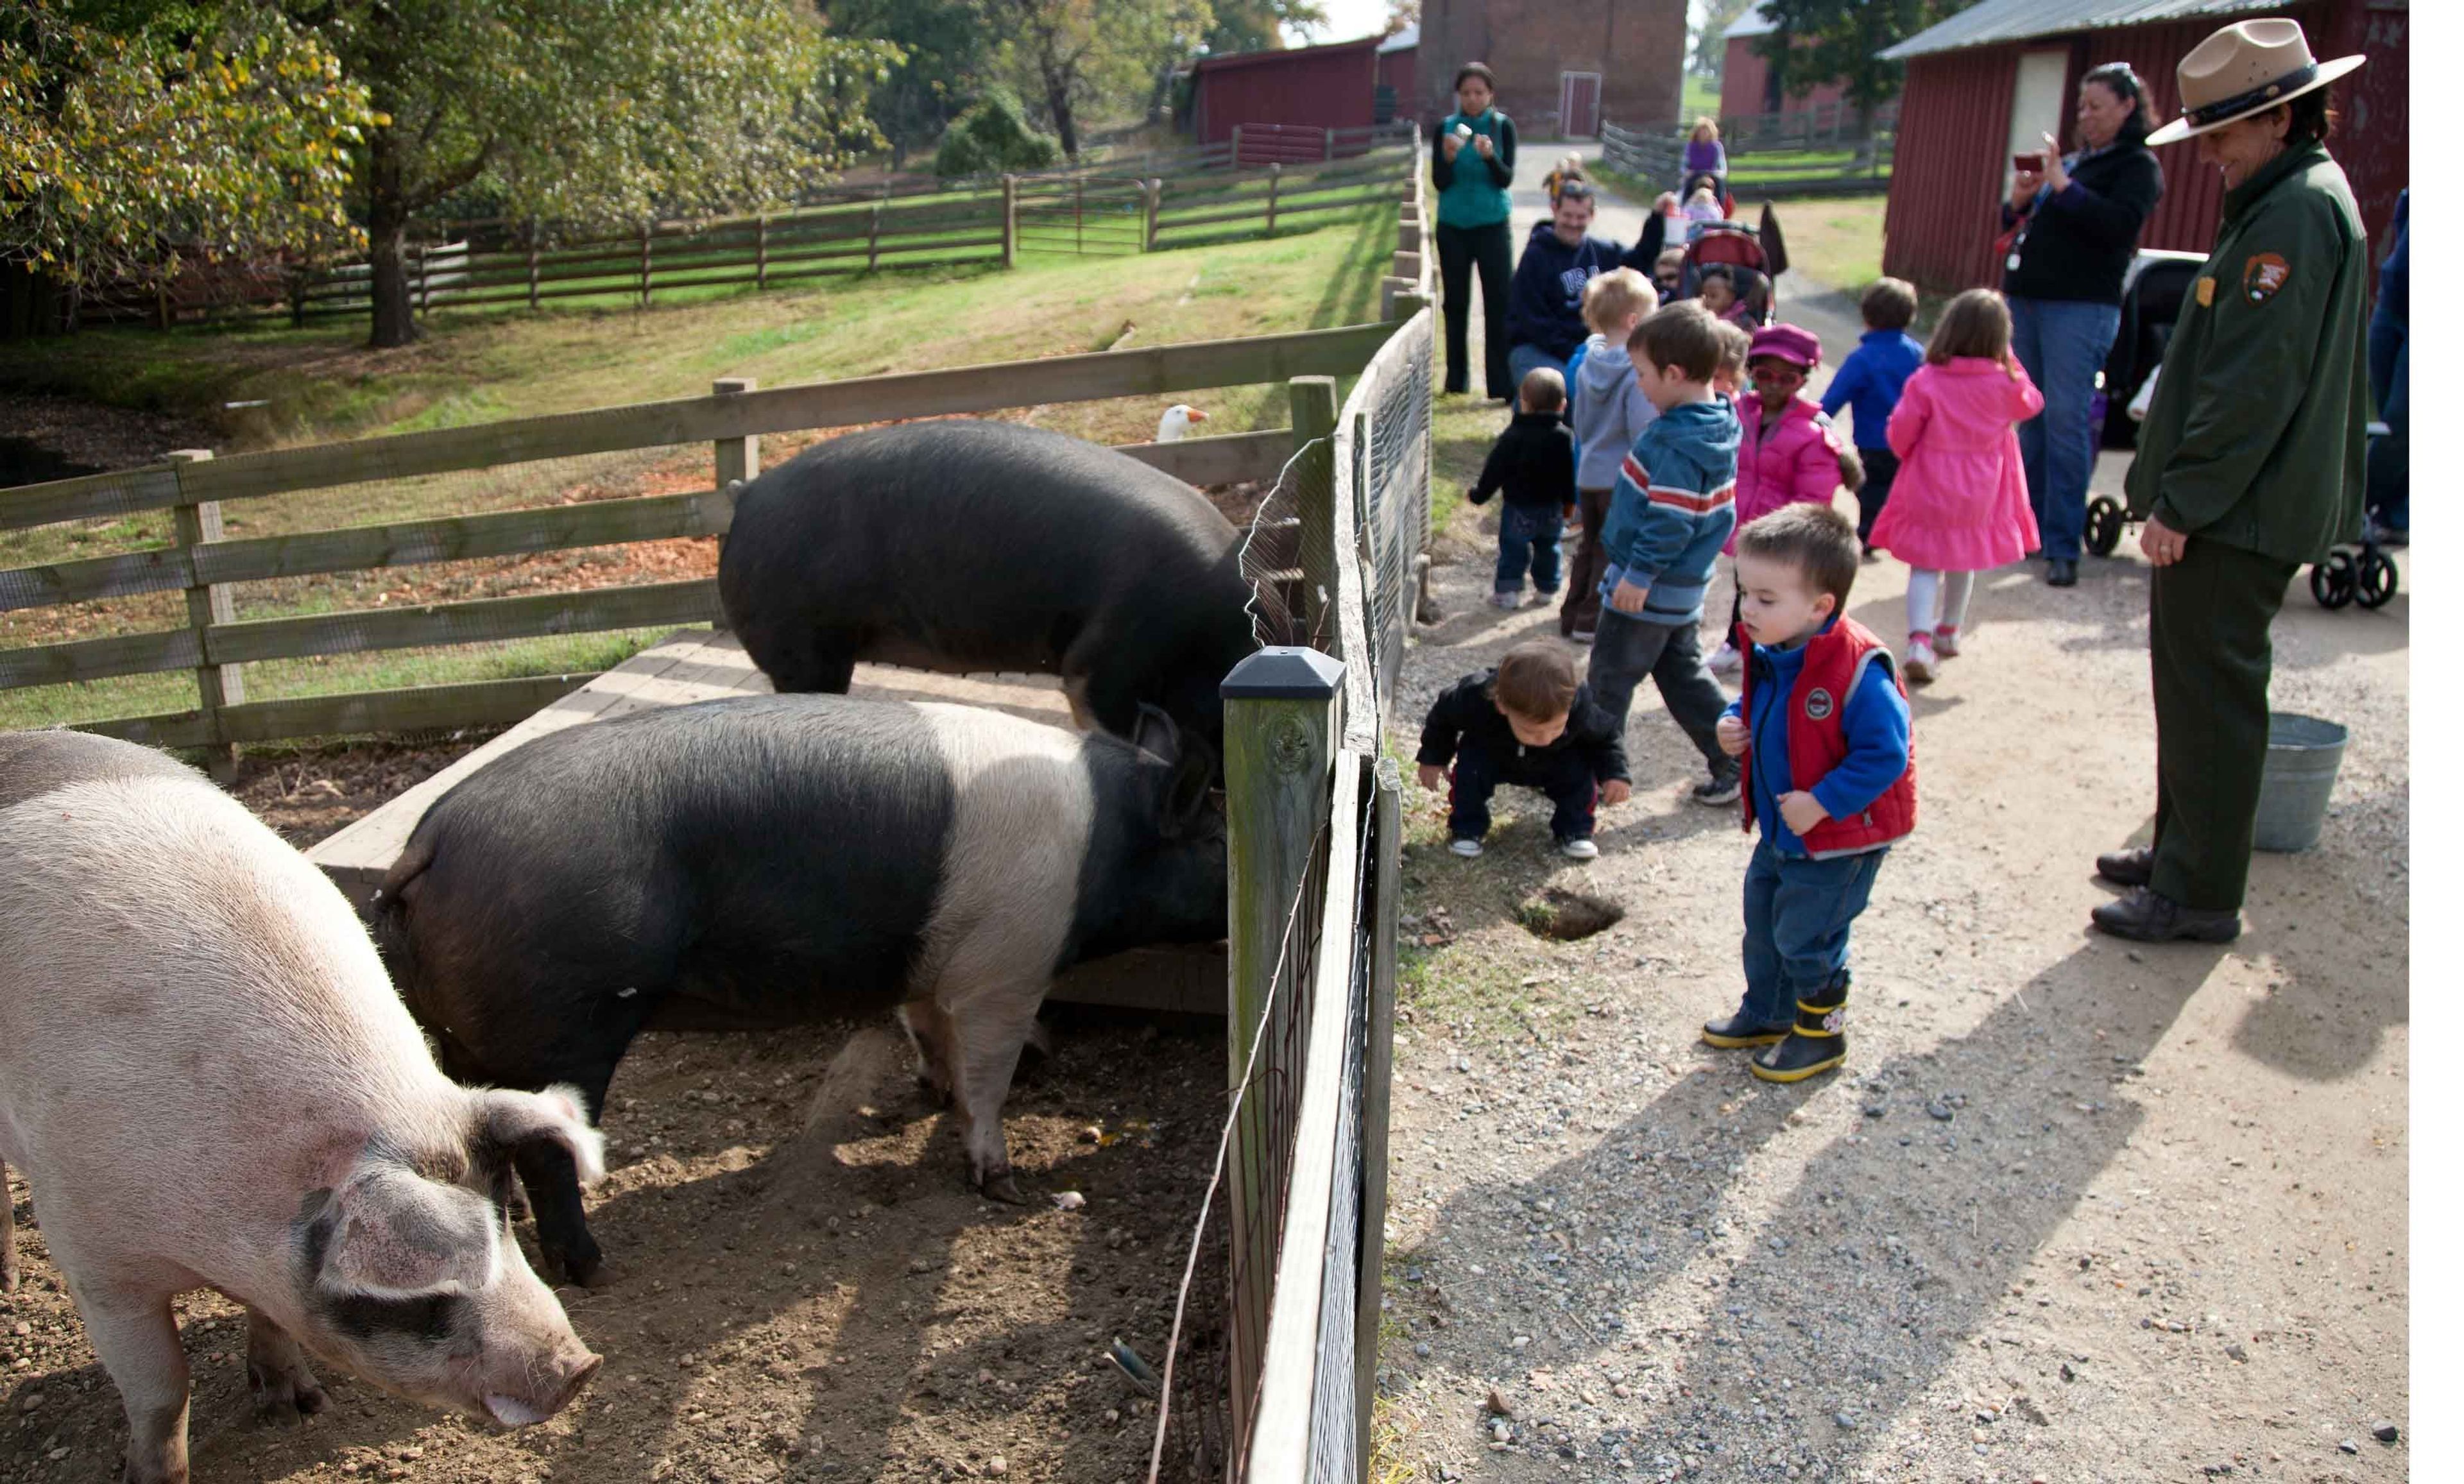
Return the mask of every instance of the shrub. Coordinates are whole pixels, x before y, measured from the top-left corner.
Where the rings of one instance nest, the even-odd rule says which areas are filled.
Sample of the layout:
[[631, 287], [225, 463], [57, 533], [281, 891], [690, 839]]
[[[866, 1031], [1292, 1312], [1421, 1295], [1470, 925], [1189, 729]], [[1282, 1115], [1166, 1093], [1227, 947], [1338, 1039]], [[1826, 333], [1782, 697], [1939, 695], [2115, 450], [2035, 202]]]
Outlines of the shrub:
[[1055, 163], [1060, 153], [1054, 139], [1035, 131], [1026, 120], [1021, 100], [1007, 88], [997, 87], [988, 90], [943, 134], [934, 166], [939, 177], [950, 178], [1044, 167]]

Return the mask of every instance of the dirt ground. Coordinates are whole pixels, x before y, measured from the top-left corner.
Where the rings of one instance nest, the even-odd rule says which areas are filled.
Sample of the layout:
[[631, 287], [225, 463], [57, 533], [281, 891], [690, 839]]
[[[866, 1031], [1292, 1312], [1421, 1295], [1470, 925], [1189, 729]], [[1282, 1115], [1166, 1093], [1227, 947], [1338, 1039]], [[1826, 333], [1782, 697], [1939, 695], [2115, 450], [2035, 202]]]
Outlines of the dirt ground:
[[[2087, 930], [2094, 854], [2148, 836], [2154, 775], [2142, 562], [2091, 559], [2067, 594], [2023, 564], [1981, 578], [1964, 652], [1914, 698], [1922, 822], [1890, 858], [1856, 935], [1847, 1068], [1796, 1088], [1762, 1085], [1695, 1031], [1738, 1002], [1737, 897], [1749, 845], [1734, 815], [1683, 797], [1704, 768], [1647, 685], [1631, 721], [1636, 798], [1603, 816], [1597, 863], [1573, 866], [1550, 851], [1545, 800], [1514, 797], [1481, 861], [1448, 857], [1435, 801], [1418, 795], [1406, 859], [1412, 947], [1397, 1036], [1384, 1413], [1388, 1459], [1411, 1478], [2368, 1481], [2408, 1477], [2409, 598], [2376, 613], [2321, 611], [2298, 582], [2276, 627], [2275, 706], [2343, 722], [2352, 734], [2319, 846], [2255, 860], [2245, 935], [2233, 947], [2132, 947]], [[1410, 655], [1399, 717], [1520, 640], [1555, 638], [1554, 611], [1485, 606], [1493, 538], [1464, 519], [1437, 582], [1446, 619]], [[1517, 911], [1549, 885], [1608, 897], [1625, 920], [1584, 942], [1542, 942]], [[1884, 636], [1903, 635], [1904, 568], [1884, 560], [1864, 567], [1849, 610]]]

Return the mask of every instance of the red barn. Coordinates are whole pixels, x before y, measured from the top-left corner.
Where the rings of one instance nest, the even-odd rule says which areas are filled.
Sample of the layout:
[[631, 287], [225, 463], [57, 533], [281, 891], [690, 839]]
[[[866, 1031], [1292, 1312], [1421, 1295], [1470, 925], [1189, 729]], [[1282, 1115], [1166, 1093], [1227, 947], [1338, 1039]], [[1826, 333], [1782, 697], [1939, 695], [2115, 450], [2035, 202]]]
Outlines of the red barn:
[[1686, 0], [1420, 0], [1418, 117], [1431, 125], [1452, 109], [1454, 74], [1466, 62], [1483, 61], [1497, 78], [1496, 104], [1513, 120], [1527, 149], [1534, 142], [1595, 137], [1602, 118], [1638, 129], [1668, 127], [1678, 120], [1686, 46]]
[[[2394, 202], [2409, 177], [2409, 16], [2407, 0], [2300, 0], [2265, 4], [2243, 0], [1986, 0], [1881, 54], [1907, 64], [1885, 221], [1884, 272], [1945, 293], [2000, 281], [1991, 250], [1997, 202], [2010, 188], [2013, 154], [2042, 147], [2038, 135], [2051, 131], [2072, 148], [2070, 117], [2079, 80], [2091, 66], [2127, 61], [2147, 84], [2152, 117], [2161, 122], [2180, 113], [2175, 69], [2181, 57], [2224, 23], [2242, 15], [2277, 14], [2301, 23], [2314, 55], [2321, 59], [2361, 53], [2370, 61], [2331, 87], [2332, 106], [2342, 117], [2328, 146], [2351, 180], [2366, 227], [2382, 251]], [[2215, 170], [2197, 164], [2195, 141], [2158, 149], [2167, 193], [2140, 238], [2145, 248], [2206, 252], [2212, 245], [2224, 193]]]
[[1368, 37], [1341, 43], [1200, 57], [1193, 65], [1192, 132], [1199, 144], [1229, 142], [1240, 125], [1297, 126], [1319, 130], [1365, 128], [1373, 124], [1380, 67], [1379, 37]]
[[1397, 118], [1409, 119], [1417, 95], [1417, 64], [1419, 49], [1419, 26], [1414, 24], [1402, 28], [1385, 39], [1377, 48], [1376, 68], [1376, 121], [1383, 124]]
[[1755, 4], [1723, 32], [1725, 45], [1719, 112], [1726, 118], [1803, 112], [1839, 99], [1844, 92], [1841, 83], [1827, 83], [1816, 86], [1800, 98], [1789, 93], [1783, 69], [1775, 70], [1756, 49], [1755, 41], [1777, 31], [1777, 25], [1762, 4]]

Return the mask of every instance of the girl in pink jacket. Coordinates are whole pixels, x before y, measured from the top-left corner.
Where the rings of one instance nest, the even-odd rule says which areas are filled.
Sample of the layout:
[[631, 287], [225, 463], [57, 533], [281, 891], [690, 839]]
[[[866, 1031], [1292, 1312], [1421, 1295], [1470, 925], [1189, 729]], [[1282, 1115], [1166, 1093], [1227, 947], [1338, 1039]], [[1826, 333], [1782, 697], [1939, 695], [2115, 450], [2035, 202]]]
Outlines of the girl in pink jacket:
[[1910, 639], [1902, 669], [1911, 683], [1933, 679], [1940, 660], [1955, 655], [1975, 573], [2015, 562], [2039, 545], [2014, 426], [2041, 412], [2045, 401], [2011, 352], [2012, 319], [1999, 293], [1975, 288], [1952, 300], [1930, 339], [1925, 364], [1909, 379], [1888, 426], [1888, 444], [1903, 461], [1898, 482], [1873, 530], [1872, 542], [1913, 567], [1907, 590]]
[[[1801, 327], [1781, 322], [1753, 331], [1747, 359], [1752, 386], [1736, 404], [1742, 429], [1735, 491], [1736, 528], [1793, 502], [1828, 504], [1843, 483], [1853, 491], [1861, 482], [1861, 465], [1815, 403], [1801, 394], [1821, 355], [1818, 338]], [[1738, 616], [1732, 605], [1729, 638], [1708, 663], [1717, 673], [1739, 669], [1743, 656], [1734, 644]], [[1736, 542], [1733, 532], [1724, 551], [1733, 556]]]

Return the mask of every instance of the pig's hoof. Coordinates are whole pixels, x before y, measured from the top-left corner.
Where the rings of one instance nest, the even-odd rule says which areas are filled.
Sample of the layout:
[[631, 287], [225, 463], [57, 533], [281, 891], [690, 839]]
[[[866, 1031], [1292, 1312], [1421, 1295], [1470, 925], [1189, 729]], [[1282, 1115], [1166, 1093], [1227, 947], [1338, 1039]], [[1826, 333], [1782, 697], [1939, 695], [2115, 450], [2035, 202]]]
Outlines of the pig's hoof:
[[282, 1421], [314, 1415], [324, 1408], [328, 1400], [327, 1394], [312, 1374], [303, 1368], [269, 1376], [251, 1365], [250, 1376], [256, 1408], [260, 1417], [269, 1421]]
[[954, 1104], [955, 1098], [954, 1090], [947, 1084], [927, 1072], [918, 1070], [915, 1077], [917, 1090], [928, 1105], [945, 1110]]
[[981, 1185], [981, 1193], [988, 1198], [1007, 1204], [1023, 1206], [1027, 1204], [1027, 1199], [1021, 1190], [1011, 1171], [1005, 1168], [986, 1176]]
[[0, 1293], [15, 1293], [21, 1283], [21, 1270], [13, 1259], [5, 1263], [0, 1263]]

